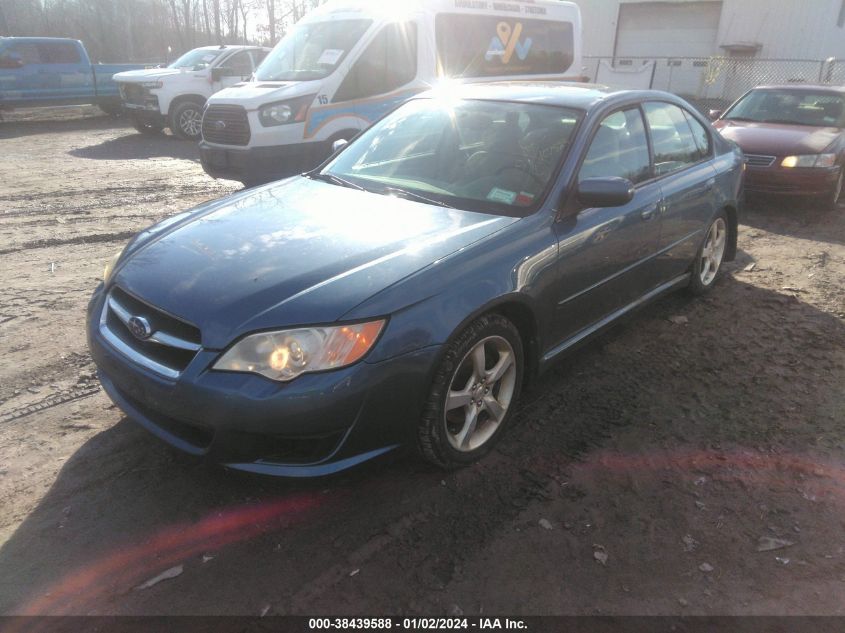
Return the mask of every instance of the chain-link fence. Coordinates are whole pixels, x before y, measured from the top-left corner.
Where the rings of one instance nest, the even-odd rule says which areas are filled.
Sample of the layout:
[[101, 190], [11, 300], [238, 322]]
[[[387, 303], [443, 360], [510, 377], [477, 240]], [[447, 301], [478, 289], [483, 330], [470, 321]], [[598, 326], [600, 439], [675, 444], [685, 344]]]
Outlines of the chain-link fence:
[[769, 84], [820, 84], [845, 85], [845, 60], [830, 59], [818, 60], [758, 59], [734, 57], [687, 58], [626, 58], [584, 57], [584, 74], [594, 82], [628, 88], [651, 88], [674, 93], [686, 98], [701, 108], [724, 108], [754, 86]]

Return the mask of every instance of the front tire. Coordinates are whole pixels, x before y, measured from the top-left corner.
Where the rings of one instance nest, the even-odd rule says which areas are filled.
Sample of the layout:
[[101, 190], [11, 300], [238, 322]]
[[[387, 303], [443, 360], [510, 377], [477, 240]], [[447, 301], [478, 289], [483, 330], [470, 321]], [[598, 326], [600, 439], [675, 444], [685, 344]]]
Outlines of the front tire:
[[840, 171], [837, 183], [832, 191], [822, 198], [823, 211], [836, 209], [843, 200], [845, 192], [845, 167], [844, 165]]
[[521, 337], [515, 326], [503, 316], [491, 314], [479, 318], [461, 332], [449, 346], [436, 371], [417, 431], [417, 446], [421, 456], [439, 467], [450, 470], [475, 462], [491, 450], [512, 418], [515, 405], [520, 393], [524, 370], [524, 353]]
[[726, 212], [722, 209], [713, 219], [708, 226], [705, 238], [698, 252], [692, 268], [692, 277], [690, 282], [689, 289], [694, 295], [701, 295], [711, 290], [721, 272], [728, 241], [728, 221]]
[[146, 135], [156, 135], [161, 133], [163, 129], [162, 125], [144, 120], [136, 116], [130, 116], [132, 126], [140, 133]]
[[203, 104], [196, 101], [183, 101], [171, 109], [169, 120], [169, 126], [174, 135], [183, 140], [189, 140], [196, 141], [201, 137]]

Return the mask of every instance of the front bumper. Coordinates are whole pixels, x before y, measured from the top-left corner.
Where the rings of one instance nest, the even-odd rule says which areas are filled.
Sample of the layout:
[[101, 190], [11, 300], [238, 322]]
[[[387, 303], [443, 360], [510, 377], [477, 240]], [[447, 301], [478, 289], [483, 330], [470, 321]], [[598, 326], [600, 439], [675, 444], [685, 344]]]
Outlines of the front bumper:
[[331, 151], [331, 145], [327, 142], [317, 142], [264, 147], [239, 148], [216, 146], [203, 141], [200, 144], [200, 159], [204, 170], [212, 177], [239, 181], [247, 185], [257, 185], [299, 174], [315, 168], [328, 157]]
[[807, 168], [784, 168], [777, 165], [767, 168], [759, 168], [747, 167], [745, 179], [745, 189], [747, 193], [758, 194], [808, 196], [819, 196], [831, 193], [836, 186], [841, 166], [827, 169]]
[[105, 391], [126, 414], [155, 435], [180, 450], [244, 471], [291, 477], [323, 476], [354, 466], [407, 443], [413, 435], [439, 348], [434, 346], [380, 363], [363, 362], [339, 371], [305, 375], [289, 383], [276, 383], [256, 375], [210, 371], [220, 351], [201, 350], [177, 380], [166, 379], [135, 363], [112, 347], [102, 336], [98, 326], [105, 293], [100, 288], [89, 305], [87, 331], [89, 347]]

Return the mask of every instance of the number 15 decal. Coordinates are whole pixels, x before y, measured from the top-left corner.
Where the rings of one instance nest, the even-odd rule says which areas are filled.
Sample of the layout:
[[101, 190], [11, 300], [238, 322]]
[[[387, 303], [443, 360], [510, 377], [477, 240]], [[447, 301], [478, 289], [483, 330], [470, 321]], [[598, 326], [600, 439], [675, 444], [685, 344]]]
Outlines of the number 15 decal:
[[319, 95], [318, 97], [318, 101], [320, 105], [327, 105], [329, 102], [328, 96], [324, 95]]

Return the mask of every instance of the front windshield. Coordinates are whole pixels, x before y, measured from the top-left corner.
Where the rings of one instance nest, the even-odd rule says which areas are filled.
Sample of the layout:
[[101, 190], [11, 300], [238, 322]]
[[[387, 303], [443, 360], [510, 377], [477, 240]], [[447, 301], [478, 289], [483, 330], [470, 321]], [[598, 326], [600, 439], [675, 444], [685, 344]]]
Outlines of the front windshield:
[[579, 110], [534, 104], [473, 100], [454, 101], [434, 99], [418, 99], [407, 103], [366, 131], [321, 172], [377, 193], [424, 197], [435, 203], [468, 210], [514, 216], [525, 216], [538, 208], [566, 153], [581, 115]]
[[201, 70], [207, 67], [218, 57], [223, 53], [225, 49], [195, 49], [184, 54], [168, 66], [168, 68]]
[[744, 97], [725, 115], [724, 119], [765, 123], [778, 123], [822, 127], [845, 127], [845, 99], [843, 95], [832, 92], [790, 89], [767, 89], [752, 91]]
[[335, 70], [372, 24], [372, 20], [364, 19], [338, 20], [300, 24], [290, 33], [283, 38], [257, 69], [255, 75], [258, 81], [293, 81], [318, 80], [327, 77]]

